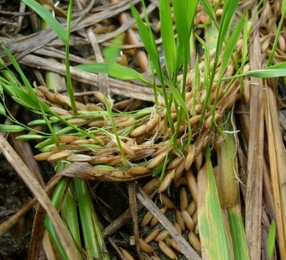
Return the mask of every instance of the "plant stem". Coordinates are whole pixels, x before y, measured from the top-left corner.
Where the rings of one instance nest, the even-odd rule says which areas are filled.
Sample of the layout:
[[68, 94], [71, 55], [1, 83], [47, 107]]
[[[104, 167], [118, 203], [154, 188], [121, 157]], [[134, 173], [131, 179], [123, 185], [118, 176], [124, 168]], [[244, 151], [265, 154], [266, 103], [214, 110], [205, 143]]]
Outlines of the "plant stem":
[[81, 223], [82, 230], [85, 243], [86, 252], [87, 256], [87, 259], [102, 259], [100, 246], [97, 239], [98, 237], [97, 233], [100, 229], [100, 227], [95, 228], [94, 217], [95, 213], [88, 188], [85, 180], [74, 178], [74, 182], [76, 193], [78, 204], [79, 212]]
[[[45, 226], [52, 240], [55, 244], [58, 251], [62, 259], [67, 260], [68, 260], [65, 250], [63, 247], [61, 242], [54, 227], [51, 222], [50, 218], [47, 215], [44, 221]], [[56, 209], [57, 208], [58, 208], [63, 198], [63, 195], [67, 187], [68, 183], [68, 179], [66, 178], [64, 178], [58, 183], [56, 188], [53, 194], [52, 201], [52, 202]]]
[[67, 22], [67, 33], [66, 31], [67, 36], [67, 40], [65, 44], [65, 54], [66, 72], [67, 88], [71, 103], [71, 106], [73, 114], [76, 115], [77, 113], [76, 105], [75, 102], [74, 93], [72, 85], [70, 70], [69, 53], [69, 47], [70, 31], [72, 11], [73, 0], [70, 0], [69, 3], [68, 13]]

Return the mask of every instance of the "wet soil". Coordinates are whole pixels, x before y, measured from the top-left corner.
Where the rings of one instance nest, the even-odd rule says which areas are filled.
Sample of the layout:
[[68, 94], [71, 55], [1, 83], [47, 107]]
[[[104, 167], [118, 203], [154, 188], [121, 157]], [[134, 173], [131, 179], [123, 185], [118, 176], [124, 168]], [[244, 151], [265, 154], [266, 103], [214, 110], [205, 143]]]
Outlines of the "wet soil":
[[[6, 220], [13, 215], [23, 206], [31, 199], [30, 194], [28, 190], [23, 182], [18, 176], [18, 175], [11, 166], [4, 158], [0, 158], [0, 224]], [[34, 211], [30, 210], [26, 215], [21, 218], [19, 222], [15, 225], [0, 238], [0, 259], [6, 260], [9, 259], [18, 260], [16, 259], [22, 260], [26, 259], [28, 255], [28, 250], [33, 220]]]

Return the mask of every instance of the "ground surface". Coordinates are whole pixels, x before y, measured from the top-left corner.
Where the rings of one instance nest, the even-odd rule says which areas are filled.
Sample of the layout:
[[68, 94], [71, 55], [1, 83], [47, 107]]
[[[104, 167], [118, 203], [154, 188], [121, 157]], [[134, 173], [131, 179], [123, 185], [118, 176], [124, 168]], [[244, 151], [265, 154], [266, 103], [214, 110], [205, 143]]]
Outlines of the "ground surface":
[[[240, 93], [238, 82], [233, 84], [234, 100], [231, 94], [220, 104], [223, 108], [225, 103], [234, 109], [234, 121], [237, 127], [237, 152], [238, 170], [237, 181], [239, 211], [244, 221], [249, 251], [252, 259], [268, 259], [267, 242], [271, 220], [276, 220], [279, 226], [285, 220], [285, 209], [279, 208], [279, 199], [285, 192], [283, 179], [285, 158], [285, 89], [284, 80], [264, 80], [245, 78], [243, 82], [244, 86], [250, 86], [251, 92], [246, 87]], [[74, 5], [74, 21], [79, 17], [79, 21], [72, 23], [71, 50], [71, 66], [96, 60], [102, 62], [102, 51], [115, 36], [124, 32], [125, 38], [119, 62], [135, 69], [150, 79], [148, 59], [137, 32], [136, 28], [129, 29], [132, 23], [129, 1], [109, 1], [86, 1], [77, 0]], [[32, 11], [17, 1], [0, 0], [0, 42], [5, 43], [20, 64], [30, 82], [37, 82], [38, 86], [45, 85], [49, 76], [46, 71], [56, 72], [60, 77], [54, 85], [57, 92], [66, 96], [65, 82], [64, 45], [50, 29], [29, 38], [22, 37], [40, 31], [40, 20], [31, 15]], [[119, 259], [120, 255], [118, 247], [126, 248], [135, 258], [139, 259], [134, 246], [130, 244], [130, 237], [134, 236], [130, 212], [125, 220], [120, 219], [129, 208], [129, 200], [133, 198], [126, 182], [106, 182], [101, 179], [88, 181], [89, 190], [99, 217], [111, 259]], [[72, 75], [77, 101], [83, 104], [92, 103], [104, 107], [99, 97], [93, 94], [94, 91], [108, 92], [118, 106], [116, 112], [140, 110], [154, 105], [153, 90], [134, 80], [124, 81], [73, 70]], [[168, 208], [166, 215], [172, 224], [177, 221], [176, 210], [184, 210], [179, 196], [186, 191], [188, 205], [193, 207], [190, 214], [195, 222], [196, 228], [192, 227], [194, 235], [200, 238], [197, 225], [198, 215], [196, 196], [199, 173], [205, 161], [202, 154], [203, 133], [208, 132], [209, 142], [214, 150], [212, 157], [213, 168], [220, 164], [215, 146], [220, 140], [215, 128], [205, 131], [194, 127], [193, 143], [197, 156], [192, 167], [192, 178], [195, 188], [187, 183], [186, 171], [163, 192], [176, 206]], [[281, 1], [265, 1], [256, 17], [255, 22], [247, 48], [250, 67], [254, 70], [266, 64], [274, 38], [273, 32], [280, 19]], [[42, 237], [37, 240], [34, 232], [33, 246], [29, 248], [36, 206], [31, 206], [29, 211], [21, 216], [15, 225], [0, 237], [0, 260], [27, 259], [32, 252], [40, 259], [44, 260]], [[0, 223], [3, 223], [16, 213], [34, 197], [12, 167], [1, 153], [0, 162]], [[40, 152], [34, 148], [37, 142], [25, 143], [27, 150], [11, 134], [9, 142], [44, 186], [53, 177], [55, 166], [46, 162], [37, 163], [32, 157]], [[157, 1], [146, 1], [154, 34], [157, 39], [163, 65], [164, 63], [160, 35], [160, 27]], [[38, 117], [16, 105], [7, 97], [7, 106], [18, 120], [26, 124]], [[149, 224], [141, 226], [144, 217], [148, 210], [141, 205], [142, 209], [138, 211], [139, 236], [144, 238], [154, 229], [164, 229], [160, 222], [151, 228]], [[275, 56], [277, 62], [285, 61], [285, 20]], [[203, 38], [207, 34], [203, 26], [205, 14], [199, 6], [195, 30], [196, 34]], [[273, 259], [282, 259], [285, 252], [282, 231], [276, 241]], [[236, 18], [246, 11], [251, 17], [255, 8], [252, 1], [244, 1], [239, 4]], [[67, 1], [61, 1], [59, 8], [54, 10], [60, 23], [65, 21], [63, 11], [67, 11]], [[156, 186], [150, 194], [157, 207], [156, 211], [166, 206], [155, 191]], [[169, 259], [158, 248], [158, 243], [152, 240], [149, 244], [162, 259]], [[153, 178], [149, 176], [138, 180], [138, 186], [143, 187]], [[168, 136], [166, 132], [159, 137], [153, 135], [157, 145]], [[196, 40], [197, 48], [196, 52], [203, 61], [203, 49]], [[181, 157], [174, 153], [172, 159], [185, 158], [175, 167], [185, 164], [186, 153]], [[145, 132], [141, 137], [134, 138], [139, 145], [148, 138]], [[144, 160], [152, 160], [152, 150], [145, 149], [147, 155]], [[274, 176], [276, 165], [282, 173], [279, 178]], [[228, 194], [221, 194], [219, 177], [217, 183], [220, 199]], [[115, 156], [121, 155], [113, 145], [111, 154]], [[10, 61], [1, 49], [1, 55], [8, 65]], [[110, 223], [117, 223], [110, 234], [108, 228]], [[185, 231], [182, 236], [187, 241], [189, 232]], [[270, 119], [276, 118], [275, 124], [269, 126]], [[177, 252], [179, 259], [187, 259], [184, 255]], [[121, 109], [119, 101], [127, 101]], [[1, 115], [1, 124], [7, 119]], [[199, 248], [195, 254], [202, 256]], [[280, 178], [280, 185], [274, 181]], [[133, 199], [141, 193], [137, 191]], [[36, 231], [40, 233], [44, 230], [40, 228]], [[201, 190], [198, 196], [204, 197]], [[50, 5], [49, 0], [42, 3]], [[236, 55], [242, 46], [238, 46]], [[230, 77], [233, 72], [230, 65]], [[196, 56], [191, 56], [192, 63]], [[204, 66], [200, 67], [203, 75]], [[135, 163], [141, 160], [134, 158]], [[270, 92], [262, 93], [262, 89]], [[67, 106], [61, 106], [68, 111]], [[284, 230], [281, 225], [279, 230]], [[257, 239], [258, 233], [261, 239]]]

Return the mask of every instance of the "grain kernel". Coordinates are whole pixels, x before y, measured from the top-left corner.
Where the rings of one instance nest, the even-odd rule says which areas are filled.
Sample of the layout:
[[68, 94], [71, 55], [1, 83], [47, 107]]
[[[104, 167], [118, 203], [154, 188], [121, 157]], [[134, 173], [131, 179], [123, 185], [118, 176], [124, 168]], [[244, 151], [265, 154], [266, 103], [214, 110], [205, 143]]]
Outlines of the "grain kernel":
[[46, 152], [38, 154], [34, 156], [33, 156], [35, 160], [40, 161], [47, 160], [51, 155], [55, 154], [55, 152], [49, 151], [50, 152]]
[[53, 162], [53, 161], [57, 161], [63, 159], [64, 159], [70, 155], [71, 153], [71, 151], [69, 150], [65, 150], [54, 154], [50, 156], [47, 160]]
[[59, 107], [51, 107], [48, 109], [59, 115], [67, 115], [70, 113], [68, 111]]
[[155, 229], [151, 232], [150, 232], [146, 238], [143, 240], [147, 243], [149, 243], [154, 240], [157, 235], [159, 234], [160, 230], [161, 229], [157, 228]]
[[157, 178], [152, 178], [152, 180], [147, 183], [143, 188], [143, 189], [147, 194], [151, 193], [154, 189], [158, 187], [158, 185], [159, 177], [155, 177]]
[[[134, 152], [129, 146], [129, 145], [124, 142], [120, 140], [119, 141], [120, 143], [122, 148], [126, 154], [128, 154], [133, 155], [134, 153]], [[117, 138], [116, 140], [115, 136], [111, 136], [113, 137], [111, 139], [113, 143], [117, 146], [119, 146], [117, 142]]]
[[141, 250], [146, 253], [150, 255], [151, 254], [154, 252], [154, 248], [150, 245], [140, 238], [139, 241], [139, 245]]
[[105, 104], [105, 100], [104, 95], [102, 92], [96, 91], [92, 93], [94, 94], [93, 95], [98, 99], [100, 103]]
[[131, 254], [126, 250], [122, 248], [119, 248], [122, 254], [125, 258], [127, 260], [135, 260]]
[[165, 159], [167, 152], [163, 152], [159, 154], [150, 161], [147, 167], [149, 169], [151, 169], [157, 166], [158, 165]]
[[81, 125], [86, 123], [88, 121], [86, 119], [80, 118], [72, 118], [67, 120], [70, 124], [77, 125]]
[[197, 210], [193, 213], [192, 218], [195, 224], [199, 223], [198, 222], [198, 211]]
[[169, 209], [174, 209], [175, 207], [174, 203], [165, 195], [166, 194], [161, 193], [157, 196], [162, 200], [162, 203]]
[[137, 137], [144, 134], [146, 131], [146, 125], [144, 124], [141, 125], [135, 128], [131, 131], [129, 135], [132, 137]]
[[185, 161], [185, 170], [189, 170], [195, 158], [195, 155], [196, 149], [195, 145], [190, 145]]
[[182, 210], [181, 213], [181, 215], [189, 231], [193, 231], [195, 227], [195, 224], [193, 220], [186, 210]]
[[71, 143], [78, 139], [78, 137], [73, 135], [63, 135], [58, 137], [58, 141], [61, 143]]
[[169, 233], [168, 230], [164, 229], [165, 230], [160, 231], [158, 235], [155, 237], [154, 241], [159, 242], [157, 241], [163, 240], [168, 237]]
[[183, 210], [187, 209], [188, 205], [188, 198], [187, 193], [185, 188], [181, 188], [180, 191], [180, 206], [181, 210]]
[[194, 201], [194, 199], [188, 206], [186, 210], [188, 212], [191, 217], [192, 215], [196, 210], [197, 209], [196, 204]]
[[173, 169], [175, 168], [183, 162], [184, 158], [182, 157], [175, 157], [168, 165], [167, 170]]
[[158, 245], [160, 249], [168, 258], [173, 259], [177, 259], [177, 255], [175, 253], [170, 247], [166, 245], [166, 243], [161, 240], [159, 240], [158, 243]]
[[173, 224], [177, 231], [181, 234], [182, 234], [182, 230], [181, 227], [178, 222], [174, 222]]
[[176, 180], [181, 177], [183, 172], [185, 168], [185, 158], [184, 158], [182, 163], [175, 169], [175, 173], [174, 180]]
[[178, 244], [173, 240], [172, 240], [170, 244], [172, 248], [176, 250], [177, 252], [182, 253], [182, 252]]
[[165, 175], [165, 176], [158, 190], [159, 194], [160, 193], [166, 190], [170, 185], [175, 174], [174, 170], [173, 170], [169, 172]]
[[156, 256], [151, 256], [152, 260], [162, 260], [160, 257]]
[[94, 157], [88, 155], [82, 154], [73, 154], [69, 155], [66, 159], [69, 161], [76, 162], [86, 162], [91, 161]]
[[115, 171], [113, 172], [112, 172], [110, 176], [115, 178], [124, 179], [128, 179], [132, 178], [132, 176], [122, 171]]
[[199, 153], [197, 157], [195, 159], [195, 165], [197, 170], [199, 170], [201, 168], [203, 160], [203, 153]]
[[189, 123], [190, 121], [190, 125], [193, 126], [199, 122], [201, 115], [196, 115], [192, 117], [191, 116]]
[[201, 251], [201, 245], [199, 240], [195, 234], [194, 232], [190, 231], [188, 235], [188, 239], [190, 243], [196, 251]]
[[153, 217], [153, 214], [149, 211], [147, 211], [143, 218], [141, 222], [141, 226], [145, 226], [149, 224], [149, 223]]
[[128, 172], [129, 174], [134, 175], [141, 175], [146, 174], [150, 172], [150, 170], [145, 167], [139, 166], [134, 166], [136, 167], [132, 167]]
[[180, 225], [182, 231], [185, 231], [186, 229], [185, 223], [182, 217], [181, 212], [177, 209], [175, 213], [176, 218], [176, 222]]
[[146, 124], [146, 132], [148, 133], [153, 130], [153, 129], [158, 123], [160, 118], [158, 114], [154, 114], [154, 115]]
[[196, 204], [197, 204], [197, 193], [198, 195], [197, 188], [197, 184], [196, 179], [191, 169], [189, 169], [186, 173], [185, 175], [186, 177], [188, 187], [193, 199]]

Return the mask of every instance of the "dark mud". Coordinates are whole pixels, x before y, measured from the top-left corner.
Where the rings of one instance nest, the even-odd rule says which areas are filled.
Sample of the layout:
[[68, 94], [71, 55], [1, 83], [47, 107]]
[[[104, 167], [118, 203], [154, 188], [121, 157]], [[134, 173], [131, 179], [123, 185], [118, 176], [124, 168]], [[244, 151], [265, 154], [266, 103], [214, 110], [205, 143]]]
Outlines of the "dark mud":
[[[23, 182], [11, 166], [5, 159], [1, 158], [0, 161], [0, 224], [6, 220], [13, 215], [31, 199], [30, 193]], [[21, 220], [0, 238], [0, 259], [2, 260], [11, 259], [15, 260], [19, 259], [23, 260], [27, 258], [33, 220], [33, 215], [34, 213], [32, 209], [24, 216], [20, 219]]]

